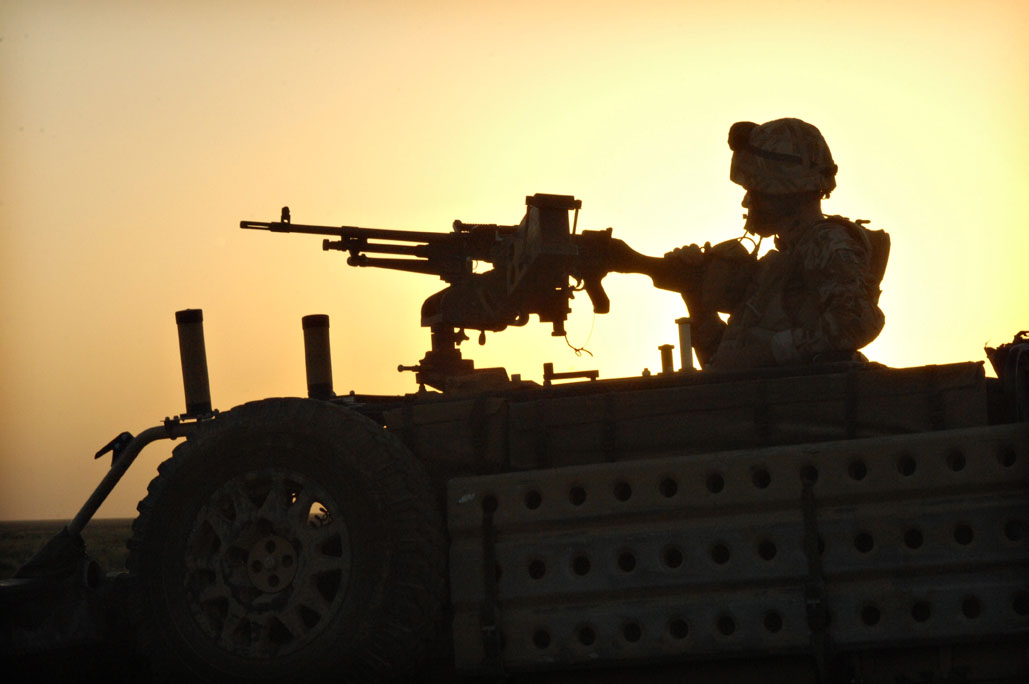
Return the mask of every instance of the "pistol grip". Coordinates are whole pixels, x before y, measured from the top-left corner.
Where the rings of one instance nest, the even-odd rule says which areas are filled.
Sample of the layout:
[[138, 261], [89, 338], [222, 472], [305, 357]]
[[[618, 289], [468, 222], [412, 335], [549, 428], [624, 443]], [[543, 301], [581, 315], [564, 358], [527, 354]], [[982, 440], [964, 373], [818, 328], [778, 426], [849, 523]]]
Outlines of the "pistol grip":
[[584, 287], [593, 305], [594, 312], [598, 314], [605, 314], [610, 312], [610, 301], [608, 296], [602, 286], [602, 276], [597, 278], [589, 277], [584, 279]]

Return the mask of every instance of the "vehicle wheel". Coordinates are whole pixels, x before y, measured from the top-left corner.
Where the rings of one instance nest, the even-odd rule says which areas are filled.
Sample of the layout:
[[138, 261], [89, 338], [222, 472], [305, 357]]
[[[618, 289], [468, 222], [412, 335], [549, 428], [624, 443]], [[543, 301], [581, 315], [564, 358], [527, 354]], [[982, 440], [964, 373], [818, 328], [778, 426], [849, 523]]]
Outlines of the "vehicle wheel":
[[207, 681], [298, 681], [375, 682], [403, 676], [423, 658], [428, 642], [436, 635], [445, 591], [445, 546], [435, 498], [420, 463], [394, 438], [368, 419], [331, 404], [301, 399], [269, 399], [240, 406], [204, 426], [163, 464], [140, 504], [131, 539], [128, 565], [138, 584], [134, 602], [141, 647], [151, 660], [155, 677]]

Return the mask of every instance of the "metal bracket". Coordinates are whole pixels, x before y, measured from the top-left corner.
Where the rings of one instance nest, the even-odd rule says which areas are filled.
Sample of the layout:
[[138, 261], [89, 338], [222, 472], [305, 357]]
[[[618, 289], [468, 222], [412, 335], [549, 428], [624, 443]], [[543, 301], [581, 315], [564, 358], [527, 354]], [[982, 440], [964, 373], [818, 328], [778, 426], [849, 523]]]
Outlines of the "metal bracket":
[[130, 433], [125, 431], [119, 434], [99, 450], [94, 456], [95, 460], [100, 458], [110, 451], [112, 454], [112, 461], [111, 466], [113, 467], [126, 447], [135, 437]]
[[545, 387], [550, 387], [554, 380], [579, 379], [588, 379], [595, 382], [599, 376], [599, 371], [595, 370], [564, 372], [554, 372], [553, 363], [544, 363], [544, 373], [543, 378]]

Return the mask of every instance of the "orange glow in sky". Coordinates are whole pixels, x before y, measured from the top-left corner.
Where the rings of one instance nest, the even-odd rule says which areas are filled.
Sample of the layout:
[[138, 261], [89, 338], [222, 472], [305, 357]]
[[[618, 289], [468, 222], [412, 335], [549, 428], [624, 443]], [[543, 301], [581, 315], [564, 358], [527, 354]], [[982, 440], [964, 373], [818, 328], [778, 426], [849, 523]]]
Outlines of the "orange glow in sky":
[[[728, 181], [727, 131], [732, 122], [796, 116], [820, 127], [840, 168], [837, 189], [823, 207], [888, 231], [894, 244], [881, 302], [887, 327], [865, 354], [894, 367], [984, 359], [983, 344], [1000, 344], [1029, 326], [1025, 265], [1029, 247], [1029, 87], [1029, 4], [1019, 1], [569, 2], [170, 2], [5, 0], [0, 6], [0, 433], [0, 519], [70, 518], [92, 491], [109, 462], [93, 463], [92, 453], [122, 430], [138, 432], [184, 410], [173, 312], [203, 308], [214, 404], [223, 410], [250, 399], [306, 393], [300, 318], [309, 313], [330, 314], [336, 392], [403, 393], [417, 389], [395, 366], [418, 362], [429, 343], [418, 323], [419, 303], [444, 285], [432, 277], [346, 268], [343, 255], [321, 252], [319, 238], [239, 231], [240, 219], [271, 221], [287, 203], [296, 222], [448, 231], [452, 221], [517, 223], [529, 193], [573, 194], [583, 201], [579, 228], [608, 228], [640, 252], [658, 255], [678, 245], [740, 236], [742, 189]], [[658, 344], [677, 342], [674, 319], [686, 313], [679, 296], [653, 289], [647, 277], [615, 274], [605, 280], [613, 311], [594, 320], [585, 297], [574, 301], [568, 338], [594, 352], [579, 358], [543, 324], [510, 330], [464, 350], [480, 367], [500, 365], [537, 380], [546, 361], [559, 370], [597, 369], [607, 379], [659, 367]], [[98, 515], [129, 518], [170, 443], [149, 447]]]

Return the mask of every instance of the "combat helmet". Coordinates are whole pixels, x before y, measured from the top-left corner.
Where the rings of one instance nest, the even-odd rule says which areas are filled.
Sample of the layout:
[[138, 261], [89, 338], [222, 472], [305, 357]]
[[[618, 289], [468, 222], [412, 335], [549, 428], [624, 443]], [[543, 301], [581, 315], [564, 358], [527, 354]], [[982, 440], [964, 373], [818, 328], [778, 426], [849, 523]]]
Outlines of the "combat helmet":
[[784, 118], [758, 125], [752, 122], [736, 122], [729, 130], [729, 146], [733, 151], [730, 173], [730, 179], [748, 190], [770, 194], [787, 194], [818, 190], [825, 198], [836, 187], [835, 176], [838, 168], [833, 160], [827, 144], [817, 127], [795, 118]]

